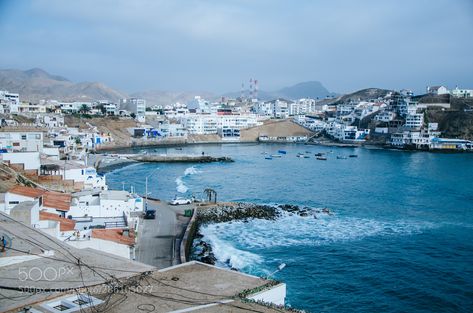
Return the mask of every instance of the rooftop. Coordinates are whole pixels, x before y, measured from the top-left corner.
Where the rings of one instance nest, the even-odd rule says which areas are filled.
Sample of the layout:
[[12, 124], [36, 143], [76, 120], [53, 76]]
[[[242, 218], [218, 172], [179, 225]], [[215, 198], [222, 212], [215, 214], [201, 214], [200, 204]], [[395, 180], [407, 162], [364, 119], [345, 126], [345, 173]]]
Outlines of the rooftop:
[[105, 240], [112, 241], [118, 243], [127, 245], [132, 246], [135, 244], [135, 234], [133, 229], [127, 231], [128, 235], [125, 233], [127, 232], [122, 229], [93, 229], [92, 232], [92, 238], [102, 239]]
[[[138, 273], [154, 270], [153, 267], [99, 251], [91, 249], [76, 249], [38, 230], [21, 223], [0, 212], [0, 232], [5, 238], [7, 242], [6, 251], [0, 254], [0, 266], [1, 288], [0, 307], [3, 312], [16, 309], [62, 295], [62, 293], [87, 286], [101, 285], [112, 280], [120, 279], [132, 276]], [[34, 277], [19, 275], [24, 270], [28, 273], [36, 272]], [[46, 277], [38, 278], [38, 273]], [[21, 285], [29, 290], [21, 289]], [[34, 288], [37, 292], [31, 292]]]
[[24, 196], [26, 197], [37, 198], [41, 196], [45, 193], [45, 190], [41, 189], [34, 188], [17, 185], [15, 185], [15, 186], [7, 191], [11, 193]]
[[56, 221], [60, 223], [60, 230], [61, 232], [66, 231], [71, 231], [75, 229], [76, 222], [73, 220], [65, 218], [62, 217], [57, 214], [44, 211], [40, 211], [39, 216], [40, 220], [49, 220]]

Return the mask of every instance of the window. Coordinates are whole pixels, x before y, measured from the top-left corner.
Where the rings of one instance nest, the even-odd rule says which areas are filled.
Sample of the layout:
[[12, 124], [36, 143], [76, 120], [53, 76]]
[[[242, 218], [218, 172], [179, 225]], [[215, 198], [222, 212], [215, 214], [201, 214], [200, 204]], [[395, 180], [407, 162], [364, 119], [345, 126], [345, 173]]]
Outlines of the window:
[[27, 138], [26, 134], [22, 135], [21, 134], [21, 139], [24, 140], [28, 139]]
[[14, 205], [19, 204], [19, 201], [10, 201], [9, 203], [10, 205]]
[[67, 306], [63, 304], [59, 304], [59, 305], [52, 307], [55, 309], [59, 311], [65, 311], [70, 309], [72, 307]]

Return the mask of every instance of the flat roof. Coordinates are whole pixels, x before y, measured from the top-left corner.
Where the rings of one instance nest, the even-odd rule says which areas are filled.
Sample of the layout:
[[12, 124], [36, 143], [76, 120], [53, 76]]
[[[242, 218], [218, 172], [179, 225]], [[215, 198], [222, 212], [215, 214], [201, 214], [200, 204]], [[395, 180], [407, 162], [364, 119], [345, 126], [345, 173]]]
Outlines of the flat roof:
[[[259, 312], [287, 312], [280, 308], [276, 309], [260, 305], [261, 304], [244, 302], [237, 296], [240, 292], [266, 285], [270, 281], [243, 273], [224, 269], [194, 261], [157, 271], [149, 272], [142, 276], [136, 276], [124, 283], [131, 283], [134, 287], [129, 291], [125, 288], [123, 292], [110, 293], [100, 291], [100, 288], [94, 288], [97, 292], [92, 291], [90, 295], [105, 302], [91, 309], [82, 309], [83, 312], [105, 311], [110, 312], [138, 312], [142, 311], [153, 312], [247, 312], [253, 310]], [[41, 306], [34, 306], [35, 309], [41, 309]], [[121, 303], [113, 307], [112, 303]]]
[[[6, 252], [0, 254], [0, 267], [1, 287], [0, 307], [2, 311], [19, 309], [25, 306], [62, 295], [67, 289], [74, 293], [73, 289], [88, 286], [102, 285], [109, 280], [127, 278], [141, 272], [151, 271], [156, 268], [97, 250], [89, 249], [77, 249], [38, 230], [23, 224], [0, 212], [0, 233], [6, 237], [7, 241]], [[20, 279], [19, 273], [23, 270], [27, 272], [35, 272], [34, 277], [28, 277], [24, 280]], [[16, 290], [21, 286], [36, 289], [36, 292]], [[48, 276], [37, 279], [40, 273]], [[58, 276], [60, 270], [62, 275]]]
[[128, 191], [116, 190], [105, 190], [100, 194], [100, 198], [102, 199], [109, 200], [116, 200], [127, 201], [131, 196], [131, 195]]

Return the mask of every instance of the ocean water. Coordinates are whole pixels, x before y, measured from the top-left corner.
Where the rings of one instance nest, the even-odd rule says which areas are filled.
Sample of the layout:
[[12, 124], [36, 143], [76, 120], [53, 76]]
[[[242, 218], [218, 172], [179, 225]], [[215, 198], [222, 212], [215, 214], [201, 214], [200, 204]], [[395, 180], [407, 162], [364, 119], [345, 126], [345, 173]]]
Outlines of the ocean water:
[[[252, 220], [247, 223], [233, 222], [208, 225], [201, 230], [205, 240], [210, 242], [220, 265], [228, 264], [245, 272], [257, 275], [267, 275], [277, 269], [278, 264], [287, 263], [287, 267], [273, 276], [287, 284], [287, 303], [294, 307], [315, 312], [473, 312], [473, 154], [450, 154], [294, 145], [250, 145], [229, 144], [192, 146], [179, 151], [172, 148], [162, 149], [146, 149], [150, 153], [201, 153], [230, 156], [235, 159], [235, 163], [190, 164], [138, 164], [106, 174], [109, 186], [117, 189], [133, 187], [144, 194], [146, 176], [150, 175], [148, 188], [154, 197], [166, 200], [178, 195], [202, 197], [202, 190], [209, 187], [217, 191], [219, 200], [254, 202], [264, 204], [280, 204], [287, 203], [313, 207], [329, 207], [334, 214], [303, 217], [286, 214], [276, 221]], [[265, 160], [263, 153], [276, 154], [281, 148], [288, 153], [279, 159]], [[327, 152], [328, 161], [316, 160], [313, 155], [318, 152]], [[309, 159], [297, 158], [295, 154], [307, 151], [312, 155]], [[337, 155], [357, 154], [358, 158], [336, 159]]]

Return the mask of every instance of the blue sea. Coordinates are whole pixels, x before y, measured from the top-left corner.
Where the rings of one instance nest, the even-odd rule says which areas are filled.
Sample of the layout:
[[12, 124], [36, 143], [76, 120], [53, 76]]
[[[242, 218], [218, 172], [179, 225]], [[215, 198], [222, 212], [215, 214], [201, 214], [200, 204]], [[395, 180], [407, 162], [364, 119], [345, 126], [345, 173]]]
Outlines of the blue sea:
[[[267, 204], [292, 204], [317, 208], [328, 207], [334, 214], [303, 217], [286, 214], [276, 221], [258, 220], [212, 224], [201, 229], [204, 239], [211, 243], [219, 264], [223, 266], [228, 263], [244, 272], [259, 275], [267, 275], [276, 270], [279, 264], [286, 263], [287, 267], [273, 276], [287, 284], [287, 303], [293, 307], [313, 312], [473, 312], [473, 154], [448, 154], [421, 152], [408, 152], [360, 148], [344, 148], [298, 145], [242, 144], [188, 146], [179, 151], [173, 148], [145, 149], [149, 153], [201, 153], [231, 156], [236, 162], [191, 165], [187, 164], [137, 164], [111, 172], [107, 176], [108, 185], [113, 189], [132, 188], [144, 194], [146, 176], [150, 175], [148, 188], [154, 197], [167, 200], [177, 195], [202, 197], [202, 191], [208, 187], [217, 190], [219, 201], [240, 201]], [[279, 150], [288, 151], [280, 158], [266, 160], [263, 153], [274, 154]], [[314, 153], [327, 152], [327, 161], [315, 160]], [[295, 154], [307, 152], [311, 158], [297, 158]], [[355, 153], [357, 158], [337, 159]]]

